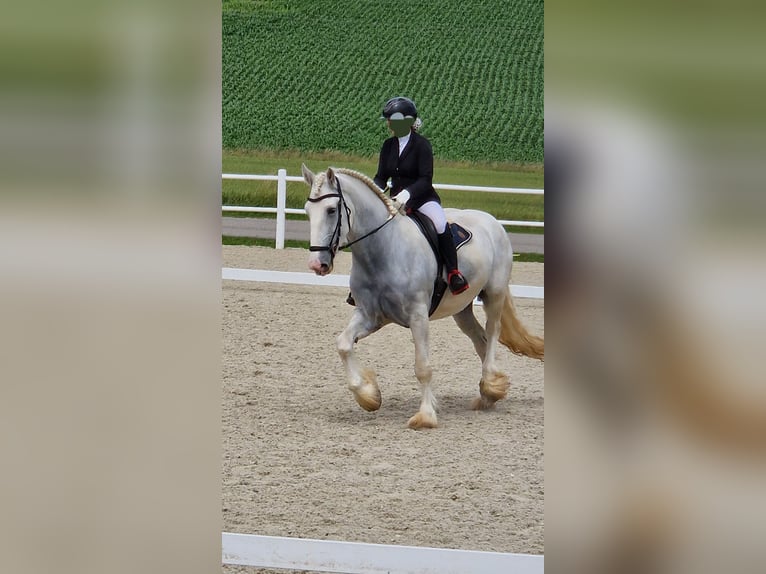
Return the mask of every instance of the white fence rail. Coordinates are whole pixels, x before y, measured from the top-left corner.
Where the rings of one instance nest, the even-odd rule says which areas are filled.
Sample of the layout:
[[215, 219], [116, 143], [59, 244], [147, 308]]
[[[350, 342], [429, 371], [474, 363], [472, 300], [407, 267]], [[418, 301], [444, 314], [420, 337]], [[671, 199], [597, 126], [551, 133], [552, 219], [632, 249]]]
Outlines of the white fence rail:
[[544, 556], [536, 555], [474, 551], [465, 550], [376, 544], [229, 533], [223, 532], [222, 537], [222, 564], [349, 574], [544, 574]]
[[[279, 169], [276, 175], [230, 174], [222, 173], [222, 179], [235, 180], [277, 181], [277, 207], [222, 206], [222, 212], [238, 212], [273, 213], [277, 214], [276, 223], [276, 249], [284, 249], [286, 214], [300, 214], [305, 215], [305, 209], [286, 208], [286, 190], [288, 181], [297, 182], [302, 182], [303, 178], [299, 176], [288, 176], [285, 169]], [[434, 189], [496, 193], [502, 193], [536, 195], [544, 195], [544, 189], [511, 188], [479, 186], [468, 186], [448, 184], [434, 184]], [[544, 222], [538, 221], [498, 220], [502, 225], [511, 226], [544, 227]]]
[[[349, 288], [349, 275], [334, 274], [325, 276], [318, 276], [312, 273], [292, 272], [287, 272], [257, 269], [230, 268], [224, 267], [222, 273], [222, 280], [246, 281], [303, 285], [342, 287]], [[544, 299], [544, 287], [511, 284], [510, 289], [513, 297], [536, 299]], [[480, 299], [474, 299], [474, 304], [481, 305]]]

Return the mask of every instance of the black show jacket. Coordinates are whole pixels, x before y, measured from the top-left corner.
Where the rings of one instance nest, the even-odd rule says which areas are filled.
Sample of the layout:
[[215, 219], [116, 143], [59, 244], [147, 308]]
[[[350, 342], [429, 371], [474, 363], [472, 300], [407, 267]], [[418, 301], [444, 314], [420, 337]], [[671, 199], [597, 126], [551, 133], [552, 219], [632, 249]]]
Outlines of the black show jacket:
[[391, 177], [392, 183], [391, 197], [395, 197], [402, 189], [407, 189], [411, 195], [407, 204], [408, 208], [417, 209], [428, 201], [435, 201], [441, 203], [440, 198], [432, 186], [433, 172], [433, 153], [430, 141], [413, 130], [410, 134], [410, 138], [400, 157], [398, 137], [392, 137], [385, 140], [380, 153], [377, 173], [373, 180], [383, 190], [386, 185], [386, 181]]

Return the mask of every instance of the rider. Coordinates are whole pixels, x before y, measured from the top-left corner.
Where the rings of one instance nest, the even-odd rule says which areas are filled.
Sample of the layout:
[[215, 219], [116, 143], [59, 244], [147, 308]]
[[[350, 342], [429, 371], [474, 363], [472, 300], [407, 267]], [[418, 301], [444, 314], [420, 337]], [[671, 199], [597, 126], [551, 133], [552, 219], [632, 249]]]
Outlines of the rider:
[[460, 294], [469, 288], [469, 284], [459, 270], [456, 250], [439, 197], [432, 185], [433, 169], [433, 154], [430, 141], [417, 132], [422, 123], [413, 100], [403, 97], [394, 97], [385, 103], [382, 114], [382, 119], [386, 119], [389, 130], [393, 133], [393, 137], [386, 139], [381, 148], [377, 173], [373, 180], [381, 189], [386, 188], [389, 177], [392, 182], [390, 188], [391, 196], [396, 202], [410, 210], [416, 210], [425, 215], [432, 221], [437, 232], [439, 249], [448, 271], [448, 285], [453, 294]]

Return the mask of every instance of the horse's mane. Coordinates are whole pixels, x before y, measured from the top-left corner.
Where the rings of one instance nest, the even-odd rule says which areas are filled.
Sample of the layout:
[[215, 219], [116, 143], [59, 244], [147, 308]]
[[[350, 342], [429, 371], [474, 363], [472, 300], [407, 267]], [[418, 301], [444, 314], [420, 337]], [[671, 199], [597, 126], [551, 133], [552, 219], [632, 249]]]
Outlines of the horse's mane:
[[[335, 172], [350, 176], [361, 181], [367, 185], [386, 206], [392, 216], [397, 214], [398, 211], [393, 202], [377, 185], [373, 180], [363, 173], [347, 168], [332, 168]], [[320, 187], [323, 182], [320, 182]], [[323, 172], [321, 176], [325, 175]]]

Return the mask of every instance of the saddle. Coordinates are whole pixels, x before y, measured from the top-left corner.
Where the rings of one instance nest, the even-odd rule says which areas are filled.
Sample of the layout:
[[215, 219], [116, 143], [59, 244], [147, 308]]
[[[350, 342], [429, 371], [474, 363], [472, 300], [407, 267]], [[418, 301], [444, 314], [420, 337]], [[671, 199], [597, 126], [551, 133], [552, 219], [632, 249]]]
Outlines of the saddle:
[[[444, 265], [438, 245], [437, 233], [432, 221], [426, 216], [415, 210], [408, 210], [407, 216], [409, 217], [416, 223], [431, 247], [437, 262], [437, 273], [434, 282], [434, 287], [429, 312], [430, 317], [439, 305], [443, 297], [448, 285], [444, 275]], [[456, 251], [466, 243], [470, 241], [472, 237], [472, 233], [461, 225], [453, 222], [447, 222], [449, 227], [455, 244]]]

